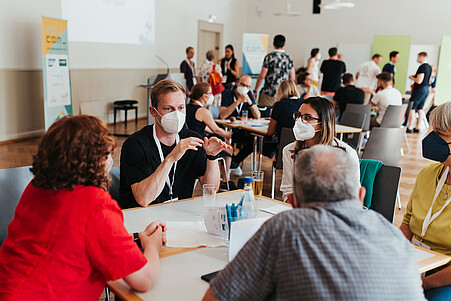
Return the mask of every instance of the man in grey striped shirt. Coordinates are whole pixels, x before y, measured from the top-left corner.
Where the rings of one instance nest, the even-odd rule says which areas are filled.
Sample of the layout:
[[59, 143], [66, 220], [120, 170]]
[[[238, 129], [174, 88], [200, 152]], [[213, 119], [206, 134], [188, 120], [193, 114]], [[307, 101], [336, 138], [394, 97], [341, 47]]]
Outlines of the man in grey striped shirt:
[[371, 210], [364, 210], [362, 206], [365, 190], [361, 188], [356, 163], [341, 149], [323, 145], [318, 145], [301, 152], [295, 164], [294, 189], [296, 209], [279, 214], [265, 223], [243, 248], [229, 265], [213, 279], [203, 300], [415, 300], [425, 300], [413, 246], [409, 243], [398, 229], [391, 224], [381, 215]]

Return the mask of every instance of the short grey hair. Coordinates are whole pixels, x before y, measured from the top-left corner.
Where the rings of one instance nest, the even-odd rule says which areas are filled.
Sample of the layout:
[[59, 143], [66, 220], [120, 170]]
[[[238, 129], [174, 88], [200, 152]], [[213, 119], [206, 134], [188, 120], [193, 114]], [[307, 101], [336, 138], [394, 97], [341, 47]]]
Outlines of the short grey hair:
[[214, 50], [210, 50], [206, 52], [206, 56], [207, 60], [212, 61], [215, 57], [215, 52]]
[[436, 107], [432, 112], [430, 116], [430, 123], [431, 125], [434, 129], [444, 133], [444, 134], [451, 133], [451, 102], [447, 102]]
[[308, 203], [323, 202], [332, 202], [346, 200], [359, 200], [360, 183], [359, 166], [344, 149], [339, 148], [326, 145], [317, 145], [308, 149], [300, 151], [295, 163], [293, 176], [294, 190], [294, 194], [300, 205]]

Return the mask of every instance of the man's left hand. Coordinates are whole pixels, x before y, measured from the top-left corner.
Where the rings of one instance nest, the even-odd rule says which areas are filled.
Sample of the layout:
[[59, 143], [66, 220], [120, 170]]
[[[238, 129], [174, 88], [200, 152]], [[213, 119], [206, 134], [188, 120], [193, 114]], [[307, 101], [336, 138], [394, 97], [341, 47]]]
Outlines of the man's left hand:
[[225, 149], [232, 149], [232, 147], [226, 143], [222, 141], [216, 137], [212, 137], [209, 139], [205, 137], [203, 147], [207, 155], [214, 156], [218, 154], [220, 152]]

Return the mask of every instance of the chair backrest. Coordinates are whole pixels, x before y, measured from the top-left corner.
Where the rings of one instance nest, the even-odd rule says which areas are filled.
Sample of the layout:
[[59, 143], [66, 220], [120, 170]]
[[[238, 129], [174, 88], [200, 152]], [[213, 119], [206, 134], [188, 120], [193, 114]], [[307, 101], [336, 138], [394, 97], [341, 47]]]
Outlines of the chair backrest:
[[6, 238], [9, 224], [13, 219], [16, 207], [24, 190], [34, 176], [30, 171], [30, 166], [24, 166], [26, 167], [21, 167], [5, 169], [0, 169], [0, 247]]
[[282, 152], [284, 147], [294, 141], [295, 141], [295, 139], [293, 131], [291, 128], [282, 128], [281, 130], [281, 134], [278, 147], [276, 158], [274, 162], [274, 167], [279, 170], [283, 168]]
[[394, 128], [399, 127], [403, 124], [404, 120], [405, 113], [408, 106], [408, 104], [407, 103], [400, 106], [389, 105], [387, 109], [381, 122], [381, 123], [380, 127], [389, 128]]
[[272, 107], [270, 106], [261, 105], [257, 105], [260, 112], [262, 118], [266, 117], [270, 117], [271, 115]]
[[[346, 110], [343, 114], [340, 121], [340, 124], [343, 125], [359, 128], [363, 129], [366, 119], [370, 117], [366, 115], [367, 114], [350, 112]], [[359, 148], [360, 138], [362, 134], [363, 133], [353, 133], [349, 134], [344, 134], [343, 139], [343, 141], [355, 149]]]
[[384, 216], [389, 222], [393, 223], [395, 211], [397, 196], [399, 185], [401, 172], [401, 168], [397, 167], [384, 165], [380, 169], [377, 174], [373, 186], [373, 192], [371, 204], [370, 209], [374, 210], [378, 212]]
[[404, 138], [405, 128], [373, 128], [370, 136], [363, 152], [362, 159], [370, 159], [382, 161], [386, 165], [393, 166], [397, 166], [400, 159], [401, 154], [401, 150]]
[[368, 131], [370, 128], [370, 120], [369, 116], [371, 116], [371, 104], [366, 105], [358, 104], [347, 104], [345, 112], [349, 111], [348, 112], [360, 114], [365, 114], [368, 116], [365, 121], [364, 125], [362, 129], [364, 131]]
[[111, 172], [110, 170], [111, 180], [109, 190], [109, 192], [112, 198], [119, 202], [119, 197], [120, 177], [120, 167], [118, 166], [114, 167], [112, 167]]

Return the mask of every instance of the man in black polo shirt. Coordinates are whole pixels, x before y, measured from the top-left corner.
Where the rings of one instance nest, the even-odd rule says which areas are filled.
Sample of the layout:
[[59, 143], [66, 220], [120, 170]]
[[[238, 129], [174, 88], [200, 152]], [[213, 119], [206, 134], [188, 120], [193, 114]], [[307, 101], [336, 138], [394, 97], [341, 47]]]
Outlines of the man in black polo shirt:
[[[417, 58], [417, 62], [421, 64], [417, 70], [416, 74], [408, 77], [414, 82], [410, 101], [413, 101], [412, 109], [411, 110], [407, 129], [407, 133], [413, 133], [411, 132], [419, 133], [419, 126], [421, 121], [424, 117], [424, 113], [423, 108], [425, 101], [429, 93], [430, 79], [432, 72], [432, 68], [427, 62], [427, 52], [420, 52]], [[415, 118], [415, 111], [418, 112], [418, 118]], [[416, 120], [415, 129], [413, 128]]]
[[391, 74], [392, 75], [392, 79], [393, 85], [394, 87], [395, 81], [395, 76], [396, 68], [394, 64], [398, 62], [400, 58], [400, 55], [398, 51], [393, 51], [389, 53], [390, 59], [390, 61], [386, 64], [384, 66], [382, 72], [387, 72]]
[[171, 79], [165, 79], [154, 86], [151, 93], [152, 105], [150, 112], [155, 119], [155, 124], [147, 126], [132, 135], [124, 142], [121, 153], [120, 180], [120, 197], [119, 204], [122, 209], [139, 206], [145, 207], [151, 204], [161, 203], [167, 201], [192, 197], [195, 180], [199, 177], [201, 184], [215, 184], [219, 189], [219, 168], [215, 156], [222, 150], [231, 147], [215, 137], [202, 140], [198, 134], [188, 129], [184, 129], [186, 105], [185, 91], [181, 85]]
[[338, 60], [337, 49], [336, 47], [332, 47], [328, 51], [330, 58], [322, 63], [320, 70], [323, 74], [323, 79], [321, 87], [321, 94], [328, 96], [333, 96], [336, 90], [340, 87], [341, 83], [342, 76], [346, 71], [346, 67], [344, 62]]
[[348, 103], [357, 104], [363, 104], [365, 95], [364, 91], [360, 89], [355, 87], [353, 75], [349, 73], [345, 73], [342, 78], [343, 78], [343, 83], [344, 87], [340, 87], [336, 92], [333, 98], [335, 106], [336, 108], [338, 104], [340, 111], [340, 119], [343, 114], [345, 110]]
[[[250, 91], [252, 83], [252, 78], [248, 75], [242, 75], [239, 79], [236, 86], [233, 87], [222, 92], [222, 98], [220, 110], [220, 119], [227, 119], [231, 117], [240, 117], [244, 111], [247, 111], [249, 118], [259, 119], [261, 115], [253, 95]], [[233, 130], [232, 143], [236, 143], [239, 150], [238, 154], [232, 157], [231, 170], [235, 176], [242, 176], [242, 171], [239, 165], [247, 156], [252, 153], [253, 145], [253, 139], [251, 135], [242, 130]]]

